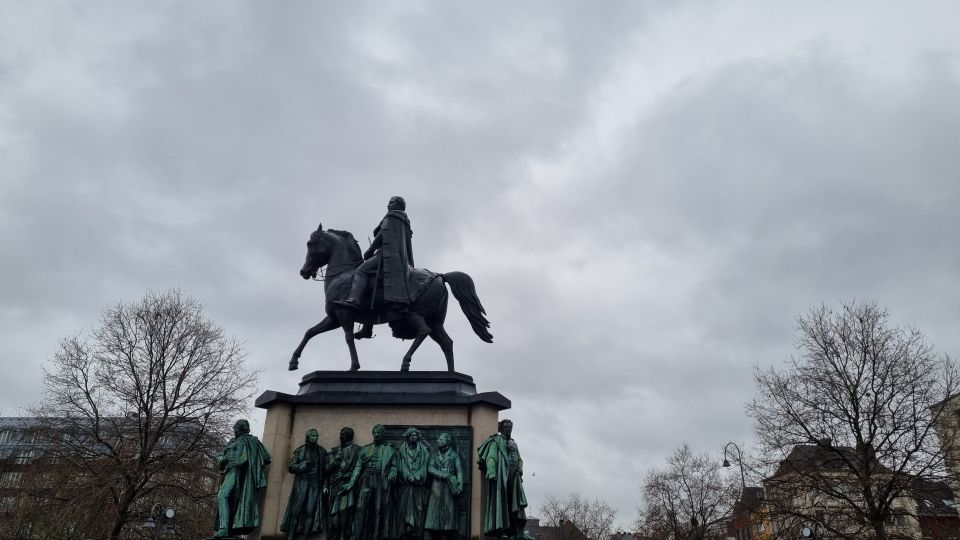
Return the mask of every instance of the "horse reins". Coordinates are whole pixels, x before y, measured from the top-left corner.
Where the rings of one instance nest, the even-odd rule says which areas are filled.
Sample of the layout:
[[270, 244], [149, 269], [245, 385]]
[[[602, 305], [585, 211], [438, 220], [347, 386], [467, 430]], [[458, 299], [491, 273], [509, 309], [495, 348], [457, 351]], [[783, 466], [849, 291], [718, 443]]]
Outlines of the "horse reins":
[[326, 273], [324, 270], [324, 266], [318, 269], [319, 278], [313, 276], [312, 280], [317, 281], [324, 281], [330, 277], [334, 277], [343, 272], [341, 271], [335, 272], [331, 274], [330, 271], [332, 269], [342, 267], [355, 267], [357, 266], [356, 262], [351, 262], [349, 263], [342, 263], [335, 265], [326, 265]]

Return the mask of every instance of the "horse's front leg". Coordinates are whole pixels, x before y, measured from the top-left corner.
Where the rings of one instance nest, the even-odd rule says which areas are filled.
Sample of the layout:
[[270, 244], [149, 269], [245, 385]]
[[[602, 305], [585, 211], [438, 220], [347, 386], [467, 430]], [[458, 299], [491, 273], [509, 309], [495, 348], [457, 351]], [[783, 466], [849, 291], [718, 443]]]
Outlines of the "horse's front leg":
[[354, 315], [352, 311], [348, 309], [337, 309], [336, 315], [340, 321], [340, 325], [343, 329], [346, 342], [349, 349], [351, 360], [351, 364], [350, 371], [357, 371], [360, 367], [358, 356], [355, 344], [354, 328]]
[[306, 331], [302, 340], [292, 355], [287, 369], [292, 371], [298, 369], [299, 359], [307, 343], [315, 336], [321, 333], [337, 328], [340, 325], [328, 316], [319, 323]]

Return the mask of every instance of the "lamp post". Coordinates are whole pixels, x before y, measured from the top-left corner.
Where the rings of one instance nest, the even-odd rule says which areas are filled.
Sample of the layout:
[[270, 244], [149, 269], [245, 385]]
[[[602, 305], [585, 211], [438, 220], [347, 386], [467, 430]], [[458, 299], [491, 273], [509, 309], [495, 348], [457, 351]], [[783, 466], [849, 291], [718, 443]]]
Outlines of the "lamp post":
[[[152, 535], [155, 540], [159, 540], [161, 534], [166, 535], [174, 535], [175, 531], [172, 525], [172, 520], [175, 515], [175, 511], [173, 507], [166, 507], [161, 514], [160, 510], [164, 507], [158, 503], [151, 507], [150, 515], [141, 527], [153, 530]], [[158, 517], [155, 521], [154, 515]]]
[[746, 491], [745, 490], [745, 477], [743, 469], [743, 465], [742, 452], [738, 445], [733, 442], [728, 442], [724, 448], [724, 459], [722, 466], [728, 469], [731, 465], [728, 459], [727, 460], [729, 446], [733, 446], [737, 452], [737, 459], [739, 466], [741, 474], [742, 490]]
[[[745, 477], [743, 469], [742, 450], [733, 442], [728, 442], [724, 448], [724, 459], [722, 466], [728, 469], [731, 465], [728, 459], [729, 446], [733, 446], [737, 451], [737, 459], [741, 474], [741, 483], [742, 489], [738, 499], [742, 501], [745, 494]], [[752, 530], [750, 524], [747, 525], [746, 535], [748, 539], [752, 537]], [[739, 528], [738, 530], [738, 538], [739, 536]]]

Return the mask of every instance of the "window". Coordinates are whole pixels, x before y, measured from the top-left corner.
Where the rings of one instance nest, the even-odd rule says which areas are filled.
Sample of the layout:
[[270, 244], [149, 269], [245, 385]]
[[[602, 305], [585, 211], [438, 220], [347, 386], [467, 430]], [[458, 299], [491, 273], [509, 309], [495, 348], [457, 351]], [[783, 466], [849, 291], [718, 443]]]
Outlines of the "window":
[[0, 487], [5, 488], [12, 488], [19, 487], [22, 477], [22, 472], [5, 472], [0, 475]]
[[0, 430], [0, 444], [7, 444], [11, 441], [13, 432], [10, 430]]
[[14, 461], [17, 464], [28, 464], [32, 462], [40, 453], [36, 450], [27, 450], [20, 452], [17, 456]]

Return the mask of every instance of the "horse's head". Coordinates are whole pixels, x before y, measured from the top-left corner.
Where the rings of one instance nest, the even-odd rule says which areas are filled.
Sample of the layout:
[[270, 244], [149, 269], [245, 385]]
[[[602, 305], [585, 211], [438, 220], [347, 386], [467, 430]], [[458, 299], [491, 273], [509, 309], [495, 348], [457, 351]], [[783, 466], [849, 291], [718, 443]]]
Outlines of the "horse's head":
[[304, 264], [299, 273], [303, 279], [315, 278], [320, 268], [328, 263], [330, 254], [324, 238], [325, 234], [321, 224], [316, 230], [312, 232], [307, 243], [307, 252]]
[[307, 252], [304, 264], [300, 271], [300, 275], [305, 279], [315, 278], [320, 268], [325, 265], [330, 265], [329, 271], [333, 272], [342, 271], [344, 267], [355, 266], [362, 261], [362, 255], [358, 244], [351, 233], [347, 231], [332, 230], [324, 231], [321, 224], [316, 231], [312, 232], [307, 243]]

